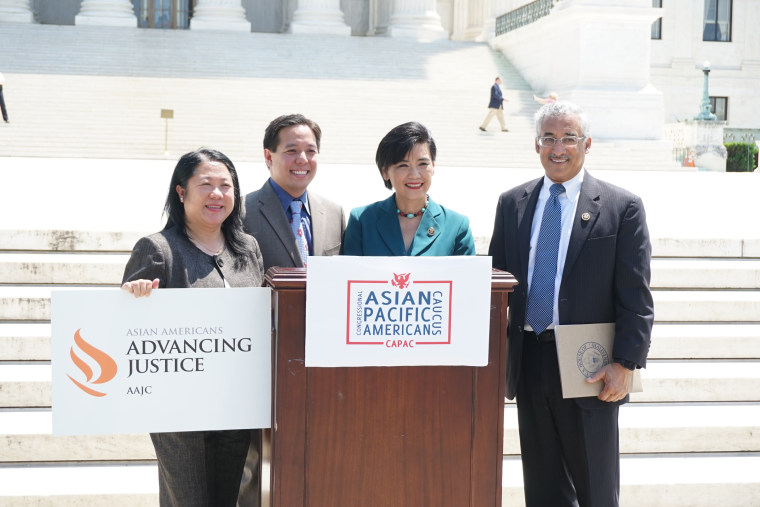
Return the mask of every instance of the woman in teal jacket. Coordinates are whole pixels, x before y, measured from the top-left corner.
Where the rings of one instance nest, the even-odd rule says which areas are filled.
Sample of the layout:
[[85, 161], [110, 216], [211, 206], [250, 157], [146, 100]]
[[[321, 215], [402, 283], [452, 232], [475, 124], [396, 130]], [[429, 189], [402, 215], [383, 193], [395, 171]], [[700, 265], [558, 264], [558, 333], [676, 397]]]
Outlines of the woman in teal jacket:
[[475, 248], [467, 217], [435, 203], [428, 195], [434, 172], [436, 145], [428, 129], [416, 121], [396, 126], [381, 141], [376, 152], [376, 162], [386, 187], [396, 191], [388, 199], [352, 210], [348, 222], [343, 243], [343, 254], [361, 256], [414, 256], [427, 255], [438, 256], [475, 255]]

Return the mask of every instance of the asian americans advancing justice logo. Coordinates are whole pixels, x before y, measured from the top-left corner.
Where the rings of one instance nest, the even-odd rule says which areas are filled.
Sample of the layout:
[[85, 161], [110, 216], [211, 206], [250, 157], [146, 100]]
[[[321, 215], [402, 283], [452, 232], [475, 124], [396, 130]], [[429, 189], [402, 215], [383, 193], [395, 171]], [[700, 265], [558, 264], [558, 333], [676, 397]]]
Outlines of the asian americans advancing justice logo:
[[380, 345], [389, 348], [412, 348], [418, 345], [451, 345], [451, 318], [453, 282], [449, 280], [415, 280], [411, 273], [392, 273], [390, 280], [348, 280], [347, 285], [348, 300], [346, 340], [346, 345]]
[[85, 381], [81, 382], [67, 374], [68, 378], [76, 385], [86, 393], [92, 396], [100, 397], [106, 396], [107, 393], [99, 391], [94, 388], [102, 389], [99, 385], [105, 384], [112, 380], [116, 375], [118, 370], [116, 362], [107, 354], [101, 350], [95, 347], [83, 339], [80, 334], [81, 328], [75, 332], [74, 341], [79, 350], [98, 366], [99, 370], [97, 378], [93, 378], [95, 374], [90, 364], [78, 355], [73, 345], [70, 350], [70, 356], [73, 362], [84, 375]]

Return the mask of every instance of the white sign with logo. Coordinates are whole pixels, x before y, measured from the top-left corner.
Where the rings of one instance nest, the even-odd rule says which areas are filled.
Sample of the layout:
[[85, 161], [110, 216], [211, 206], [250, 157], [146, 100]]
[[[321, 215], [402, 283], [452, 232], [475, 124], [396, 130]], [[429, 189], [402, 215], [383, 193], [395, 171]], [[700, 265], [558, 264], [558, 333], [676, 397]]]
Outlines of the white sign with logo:
[[403, 366], [441, 365], [485, 366], [488, 360], [491, 272], [491, 258], [470, 256], [454, 257], [310, 257], [307, 271], [305, 363], [307, 367]]
[[193, 289], [156, 289], [149, 298], [136, 298], [122, 289], [56, 290], [52, 294], [52, 385], [53, 434], [60, 435], [238, 429], [270, 427], [271, 414], [271, 290], [267, 288]]

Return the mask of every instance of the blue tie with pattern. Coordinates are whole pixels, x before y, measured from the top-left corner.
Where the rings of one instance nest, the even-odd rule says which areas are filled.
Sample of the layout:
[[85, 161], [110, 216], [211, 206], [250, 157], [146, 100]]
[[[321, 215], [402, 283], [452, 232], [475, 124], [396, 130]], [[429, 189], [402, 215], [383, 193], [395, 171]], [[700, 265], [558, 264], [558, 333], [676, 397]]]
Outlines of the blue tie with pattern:
[[534, 258], [534, 266], [528, 298], [526, 320], [537, 335], [542, 332], [553, 322], [553, 312], [555, 288], [558, 260], [559, 244], [561, 233], [561, 205], [558, 195], [566, 191], [562, 184], [553, 184], [550, 188], [550, 196], [545, 205]]
[[303, 202], [299, 199], [295, 199], [291, 201], [290, 208], [292, 214], [290, 222], [304, 267], [307, 263], [308, 249], [303, 227], [301, 217], [301, 210], [303, 206]]

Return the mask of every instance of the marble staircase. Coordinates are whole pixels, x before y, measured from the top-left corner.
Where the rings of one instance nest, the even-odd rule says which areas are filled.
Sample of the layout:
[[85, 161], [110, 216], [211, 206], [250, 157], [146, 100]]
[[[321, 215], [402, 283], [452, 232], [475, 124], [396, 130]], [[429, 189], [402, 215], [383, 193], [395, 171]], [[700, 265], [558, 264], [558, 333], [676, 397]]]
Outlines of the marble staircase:
[[[438, 143], [438, 164], [459, 167], [529, 167], [535, 165], [532, 116], [538, 106], [532, 99], [533, 91], [504, 57], [484, 44], [446, 41], [423, 43], [386, 38], [147, 30], [107, 27], [0, 24], [0, 60], [7, 83], [4, 90], [12, 123], [0, 126], [0, 156], [142, 159], [172, 158], [203, 145], [223, 150], [235, 162], [261, 159], [263, 130], [271, 119], [283, 113], [300, 112], [318, 121], [323, 129], [322, 161], [334, 163], [373, 163], [377, 143], [391, 127], [413, 119], [428, 125]], [[676, 170], [668, 144], [660, 141], [595, 140], [598, 168], [642, 170]], [[477, 129], [486, 114], [490, 87], [496, 74], [503, 76], [509, 133], [499, 132], [496, 121], [485, 134]], [[162, 109], [173, 110], [173, 119], [161, 119]]]
[[[632, 402], [621, 409], [622, 505], [671, 506], [757, 506], [760, 495], [760, 360], [760, 261], [756, 244], [739, 240], [725, 241], [717, 256], [713, 242], [658, 239], [654, 240], [653, 283], [657, 314], [648, 369], [643, 371], [644, 392], [632, 396]], [[125, 505], [156, 505], [156, 475], [152, 448], [146, 435], [57, 437], [51, 435], [50, 386], [50, 291], [56, 288], [117, 286], [130, 249], [140, 233], [37, 230], [0, 230], [0, 395], [0, 505]], [[504, 506], [522, 505], [521, 478], [515, 409], [513, 403], [505, 403]]]

